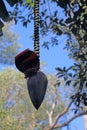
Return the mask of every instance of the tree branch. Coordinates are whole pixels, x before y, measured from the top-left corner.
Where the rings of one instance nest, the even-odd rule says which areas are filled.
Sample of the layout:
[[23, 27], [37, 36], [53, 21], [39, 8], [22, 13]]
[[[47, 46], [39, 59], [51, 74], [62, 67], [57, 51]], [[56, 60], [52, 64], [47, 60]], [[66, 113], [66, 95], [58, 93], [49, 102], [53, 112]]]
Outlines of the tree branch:
[[60, 128], [66, 126], [72, 121], [77, 118], [84, 115], [87, 115], [87, 111], [83, 111], [83, 112], [76, 114], [70, 118], [70, 119], [65, 122], [61, 124], [59, 124], [52, 126], [49, 125], [44, 128], [44, 130], [51, 130], [55, 128]]
[[[68, 106], [66, 106], [64, 110], [59, 114], [56, 116], [52, 125], [54, 127], [55, 126], [57, 122], [61, 117], [62, 116], [67, 113], [72, 104], [74, 100], [74, 98], [71, 98], [70, 102], [69, 102]], [[78, 94], [79, 90], [80, 89], [78, 89], [75, 95], [73, 96], [76, 96]]]
[[61, 113], [56, 116], [54, 121], [52, 125], [54, 127], [57, 122], [60, 118], [62, 116], [67, 113], [72, 104], [74, 99], [71, 99], [68, 105]]
[[56, 125], [55, 124], [54, 128], [60, 128], [66, 126], [72, 121], [77, 118], [84, 115], [87, 115], [87, 111], [85, 112], [86, 111], [76, 114], [67, 121], [65, 123]]
[[48, 110], [47, 112], [49, 119], [49, 123], [51, 127], [52, 123], [52, 116], [57, 103], [57, 102], [56, 98], [52, 106], [52, 108], [50, 112]]
[[[71, 99], [70, 102], [66, 108], [59, 114], [55, 117], [53, 124], [51, 122], [51, 125], [48, 125], [48, 126], [43, 129], [45, 130], [50, 130], [55, 127], [56, 124], [59, 118], [65, 114], [69, 109], [72, 104], [74, 99]], [[51, 112], [53, 112], [52, 109]]]
[[[51, 123], [43, 129], [46, 130], [51, 130], [55, 128], [60, 128], [69, 124], [71, 121], [80, 116], [87, 114], [87, 111], [83, 111], [78, 114], [75, 115], [69, 119], [69, 120], [62, 124], [57, 124], [58, 120], [65, 114], [68, 112], [74, 100], [74, 98], [71, 98], [69, 103], [61, 113], [57, 114], [57, 115], [54, 120], [52, 124], [52, 120], [51, 119]], [[48, 113], [52, 115], [53, 115], [54, 110], [54, 106], [52, 110], [51, 111], [51, 112]], [[75, 95], [74, 96], [74, 97], [78, 94], [79, 90], [80, 89], [78, 89]], [[52, 116], [51, 115], [51, 117], [52, 117]]]

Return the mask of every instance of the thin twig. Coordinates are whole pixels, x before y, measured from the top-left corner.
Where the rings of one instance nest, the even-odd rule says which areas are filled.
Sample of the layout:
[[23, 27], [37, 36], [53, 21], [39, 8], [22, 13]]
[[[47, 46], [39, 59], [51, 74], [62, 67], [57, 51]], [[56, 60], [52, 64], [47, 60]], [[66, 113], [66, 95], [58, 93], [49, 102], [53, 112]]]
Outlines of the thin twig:
[[52, 126], [49, 125], [44, 128], [44, 130], [51, 130], [55, 128], [60, 128], [66, 126], [70, 123], [75, 119], [81, 116], [86, 115], [87, 115], [87, 111], [83, 112], [76, 114], [70, 118], [70, 119], [65, 122], [61, 124], [59, 124]]
[[47, 112], [49, 119], [49, 123], [51, 127], [53, 120], [52, 122], [52, 118], [54, 111], [55, 108], [57, 103], [57, 102], [56, 98], [52, 106], [52, 108], [50, 112], [48, 110]]

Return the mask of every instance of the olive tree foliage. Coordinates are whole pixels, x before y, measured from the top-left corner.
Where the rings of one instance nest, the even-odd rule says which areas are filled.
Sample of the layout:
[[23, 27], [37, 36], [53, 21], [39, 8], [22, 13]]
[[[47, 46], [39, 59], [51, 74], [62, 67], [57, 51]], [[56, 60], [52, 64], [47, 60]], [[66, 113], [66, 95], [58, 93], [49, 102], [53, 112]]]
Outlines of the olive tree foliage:
[[9, 65], [14, 64], [14, 60], [15, 54], [16, 56], [21, 46], [20, 45], [17, 41], [18, 40], [18, 36], [15, 32], [14, 33], [12, 29], [14, 25], [12, 24], [15, 22], [9, 22], [11, 23], [6, 23], [6, 24], [3, 28], [3, 34], [4, 35], [0, 36], [0, 63], [7, 64], [11, 64]]

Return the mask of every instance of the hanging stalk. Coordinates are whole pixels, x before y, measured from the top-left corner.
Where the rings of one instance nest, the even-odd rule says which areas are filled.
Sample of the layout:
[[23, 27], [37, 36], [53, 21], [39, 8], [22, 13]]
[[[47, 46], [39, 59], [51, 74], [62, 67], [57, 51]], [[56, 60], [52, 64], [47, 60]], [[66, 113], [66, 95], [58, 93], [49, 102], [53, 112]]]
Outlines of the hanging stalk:
[[40, 54], [39, 50], [40, 52], [39, 41], [39, 0], [35, 0], [34, 3], [34, 51], [37, 55], [38, 56], [39, 68], [40, 66]]

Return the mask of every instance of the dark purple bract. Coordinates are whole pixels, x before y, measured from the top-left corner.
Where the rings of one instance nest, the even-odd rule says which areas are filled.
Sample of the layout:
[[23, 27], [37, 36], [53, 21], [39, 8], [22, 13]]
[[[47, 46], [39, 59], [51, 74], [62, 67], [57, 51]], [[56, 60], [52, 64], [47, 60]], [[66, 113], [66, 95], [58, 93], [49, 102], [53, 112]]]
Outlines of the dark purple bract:
[[46, 76], [43, 72], [39, 71], [38, 71], [34, 74], [29, 78], [28, 77], [27, 84], [29, 95], [33, 104], [36, 109], [38, 109], [40, 106], [44, 98], [47, 87], [48, 81]]

